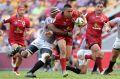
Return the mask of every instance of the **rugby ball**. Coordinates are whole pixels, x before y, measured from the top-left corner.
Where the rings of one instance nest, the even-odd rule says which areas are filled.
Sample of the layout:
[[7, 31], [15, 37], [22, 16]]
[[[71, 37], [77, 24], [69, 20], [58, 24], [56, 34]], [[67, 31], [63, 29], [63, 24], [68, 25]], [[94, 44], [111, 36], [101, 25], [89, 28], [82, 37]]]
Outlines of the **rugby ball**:
[[85, 23], [84, 22], [83, 18], [79, 17], [75, 20], [75, 25], [80, 26], [81, 26]]

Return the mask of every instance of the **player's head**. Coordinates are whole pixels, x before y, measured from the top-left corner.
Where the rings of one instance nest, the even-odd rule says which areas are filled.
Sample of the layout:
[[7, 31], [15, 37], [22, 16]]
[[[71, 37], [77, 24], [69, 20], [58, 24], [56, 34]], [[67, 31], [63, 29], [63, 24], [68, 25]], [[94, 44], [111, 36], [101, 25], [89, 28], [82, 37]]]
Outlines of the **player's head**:
[[103, 2], [99, 2], [98, 4], [97, 2], [96, 9], [95, 10], [97, 14], [101, 14], [103, 10], [104, 6]]
[[64, 7], [63, 14], [64, 12], [64, 17], [69, 18], [73, 17], [72, 16], [73, 9], [72, 8], [70, 4], [65, 4]]
[[24, 15], [25, 11], [25, 6], [23, 5], [19, 5], [17, 8], [17, 12], [20, 17], [22, 17]]
[[59, 8], [55, 7], [53, 7], [50, 9], [51, 17], [53, 17], [53, 19], [56, 15], [56, 14], [60, 12]]

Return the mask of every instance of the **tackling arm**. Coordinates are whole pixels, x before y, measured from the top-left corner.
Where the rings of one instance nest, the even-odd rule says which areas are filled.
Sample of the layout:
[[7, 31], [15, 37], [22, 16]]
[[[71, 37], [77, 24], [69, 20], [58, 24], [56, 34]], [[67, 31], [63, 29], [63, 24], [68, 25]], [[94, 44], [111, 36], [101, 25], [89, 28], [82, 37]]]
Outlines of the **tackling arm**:
[[72, 36], [72, 33], [70, 32], [65, 32], [57, 28], [56, 28], [54, 24], [49, 24], [48, 26], [48, 30], [49, 28], [52, 32], [53, 30], [53, 33], [62, 35], [67, 36]]

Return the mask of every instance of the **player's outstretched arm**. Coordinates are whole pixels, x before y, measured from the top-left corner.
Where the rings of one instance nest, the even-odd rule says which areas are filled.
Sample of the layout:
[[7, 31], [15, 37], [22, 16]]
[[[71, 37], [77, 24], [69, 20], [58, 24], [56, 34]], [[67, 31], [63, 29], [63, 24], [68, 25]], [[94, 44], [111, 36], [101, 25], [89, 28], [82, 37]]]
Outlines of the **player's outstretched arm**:
[[52, 32], [53, 30], [53, 33], [62, 35], [67, 36], [72, 36], [72, 33], [70, 32], [65, 32], [57, 28], [56, 28], [54, 24], [49, 24], [48, 26], [48, 30], [49, 28]]

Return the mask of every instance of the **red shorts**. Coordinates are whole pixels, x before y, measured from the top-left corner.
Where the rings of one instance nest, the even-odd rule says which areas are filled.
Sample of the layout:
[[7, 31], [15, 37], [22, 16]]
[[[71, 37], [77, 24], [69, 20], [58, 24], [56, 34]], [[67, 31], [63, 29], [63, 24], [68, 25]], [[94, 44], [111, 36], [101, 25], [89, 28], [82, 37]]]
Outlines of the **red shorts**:
[[56, 40], [59, 40], [64, 39], [66, 41], [66, 45], [71, 45], [71, 47], [73, 43], [73, 39], [70, 37], [60, 36], [56, 36]]
[[86, 43], [88, 48], [90, 49], [92, 45], [93, 46], [94, 44], [98, 44], [101, 49], [101, 38], [96, 37], [96, 38], [91, 36], [87, 36], [86, 39]]
[[25, 47], [25, 41], [23, 40], [9, 39], [8, 40], [10, 44], [10, 45], [17, 44], [21, 46]]

